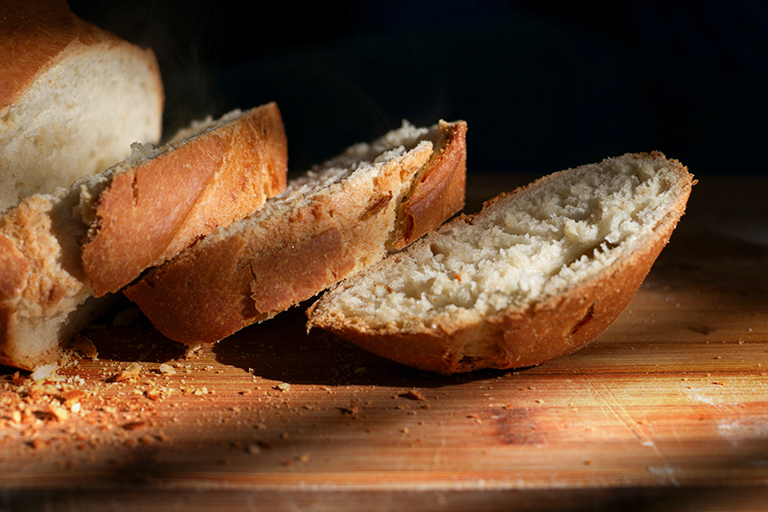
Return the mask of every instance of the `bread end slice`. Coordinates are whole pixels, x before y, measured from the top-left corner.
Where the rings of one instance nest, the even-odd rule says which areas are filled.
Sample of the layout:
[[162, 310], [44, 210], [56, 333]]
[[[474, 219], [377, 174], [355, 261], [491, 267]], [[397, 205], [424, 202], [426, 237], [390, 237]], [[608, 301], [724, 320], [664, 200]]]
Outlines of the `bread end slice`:
[[684, 166], [658, 152], [628, 155], [546, 176], [528, 186], [490, 200], [478, 214], [457, 218], [401, 252], [333, 287], [308, 309], [308, 328], [322, 328], [382, 356], [418, 369], [446, 375], [486, 368], [506, 369], [533, 366], [580, 349], [605, 330], [616, 318], [636, 292], [682, 216], [694, 181]]

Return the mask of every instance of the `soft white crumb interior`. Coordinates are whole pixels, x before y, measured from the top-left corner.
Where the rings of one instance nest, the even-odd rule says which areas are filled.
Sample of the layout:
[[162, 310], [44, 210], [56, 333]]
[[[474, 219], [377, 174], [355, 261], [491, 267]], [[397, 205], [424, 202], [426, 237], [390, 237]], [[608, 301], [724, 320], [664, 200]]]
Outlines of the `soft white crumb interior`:
[[401, 127], [390, 132], [370, 143], [356, 143], [337, 156], [314, 167], [302, 175], [290, 180], [282, 193], [270, 199], [252, 215], [218, 230], [203, 241], [202, 246], [215, 243], [247, 228], [245, 226], [257, 227], [267, 219], [286, 214], [287, 211], [300, 208], [316, 199], [319, 194], [331, 194], [344, 183], [348, 184], [357, 180], [374, 180], [386, 162], [403, 156], [407, 152], [417, 147], [432, 149], [432, 143], [429, 139], [430, 129], [422, 127], [416, 127], [404, 120]]
[[610, 161], [572, 171], [563, 179], [553, 179], [535, 190], [527, 189], [506, 198], [490, 207], [489, 214], [479, 217], [472, 225], [464, 224], [443, 231], [414, 248], [395, 265], [387, 262], [343, 293], [333, 294], [332, 308], [349, 318], [362, 318], [371, 329], [393, 324], [397, 326], [416, 321], [428, 324], [445, 315], [477, 317], [531, 304], [562, 291], [585, 278], [598, 272], [633, 247], [656, 226], [678, 193], [674, 186], [677, 176], [659, 161], [653, 163], [628, 159]]
[[146, 100], [154, 94], [155, 86], [154, 78], [142, 60], [108, 51], [100, 51], [76, 56], [62, 64], [56, 65], [39, 77], [31, 90], [4, 114], [0, 130], [0, 180], [5, 185], [0, 191], [0, 211], [35, 193], [48, 193], [59, 187], [68, 186], [81, 176], [103, 171], [129, 154], [131, 143], [153, 140], [158, 136], [158, 103]]

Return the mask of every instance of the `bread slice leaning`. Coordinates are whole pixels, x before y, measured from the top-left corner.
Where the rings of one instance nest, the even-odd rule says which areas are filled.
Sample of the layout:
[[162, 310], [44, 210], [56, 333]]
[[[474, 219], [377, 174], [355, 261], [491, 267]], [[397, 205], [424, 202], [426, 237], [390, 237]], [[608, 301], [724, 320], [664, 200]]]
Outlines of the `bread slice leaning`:
[[66, 187], [82, 176], [102, 171], [127, 157], [133, 142], [157, 143], [161, 136], [164, 93], [157, 61], [152, 50], [140, 48], [77, 18], [64, 0], [4, 0], [0, 20], [0, 189], [0, 213], [33, 193], [51, 193], [58, 187]]
[[337, 157], [290, 182], [286, 190], [253, 215], [218, 231], [167, 263], [152, 270], [138, 282], [125, 290], [125, 294], [136, 303], [160, 332], [176, 341], [189, 344], [218, 341], [249, 325], [266, 319], [317, 294], [332, 284], [378, 261], [390, 251], [407, 244], [463, 207], [465, 191], [466, 152], [466, 122], [442, 122], [427, 128], [417, 128], [407, 123], [370, 144], [356, 144]]
[[308, 309], [308, 328], [323, 328], [381, 356], [421, 370], [449, 374], [485, 368], [502, 369], [533, 366], [579, 349], [598, 335], [617, 317], [635, 293], [682, 216], [694, 180], [683, 165], [655, 151], [649, 154], [630, 154], [543, 177], [528, 186], [492, 199], [475, 215], [458, 217], [405, 250], [334, 286]]
[[156, 265], [218, 228], [249, 214], [286, 187], [287, 145], [280, 113], [274, 103], [244, 112], [234, 111], [215, 121], [196, 125], [190, 134], [161, 148], [136, 144], [130, 157], [102, 173], [81, 178], [68, 189], [60, 189], [52, 194], [33, 194], [0, 216], [0, 363], [26, 369], [56, 362], [67, 339], [83, 328], [108, 307], [115, 292], [139, 277], [148, 266]]

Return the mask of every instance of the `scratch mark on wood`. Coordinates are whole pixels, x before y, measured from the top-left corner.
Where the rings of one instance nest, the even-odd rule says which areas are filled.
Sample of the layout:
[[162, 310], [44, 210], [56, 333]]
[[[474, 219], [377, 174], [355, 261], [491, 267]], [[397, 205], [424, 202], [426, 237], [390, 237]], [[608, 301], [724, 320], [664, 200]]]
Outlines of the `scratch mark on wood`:
[[587, 385], [590, 390], [597, 401], [601, 409], [606, 410], [621, 422], [624, 426], [642, 446], [651, 448], [656, 455], [662, 460], [662, 467], [656, 467], [651, 473], [658, 476], [673, 485], [678, 486], [679, 483], [674, 476], [675, 470], [669, 458], [645, 430], [629, 413], [619, 400], [617, 400], [610, 388], [605, 383], [598, 379], [602, 390], [596, 389], [591, 380], [587, 380]]

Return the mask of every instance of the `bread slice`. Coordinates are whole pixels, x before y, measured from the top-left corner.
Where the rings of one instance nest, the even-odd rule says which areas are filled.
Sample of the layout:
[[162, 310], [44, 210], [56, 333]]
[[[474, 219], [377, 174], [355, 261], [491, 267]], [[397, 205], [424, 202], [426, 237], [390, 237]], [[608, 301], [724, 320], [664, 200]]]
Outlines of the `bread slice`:
[[249, 214], [286, 186], [287, 144], [279, 111], [274, 103], [245, 112], [235, 111], [216, 121], [198, 125], [195, 133], [160, 148], [134, 144], [132, 156], [102, 173], [81, 178], [68, 189], [58, 189], [54, 194], [32, 194], [0, 217], [0, 363], [27, 369], [57, 361], [62, 344], [110, 305], [113, 293], [137, 278], [146, 267], [158, 264], [217, 228]]
[[526, 187], [494, 198], [477, 214], [459, 217], [407, 248], [332, 288], [308, 309], [308, 328], [323, 328], [379, 355], [421, 370], [447, 374], [486, 368], [502, 369], [533, 366], [579, 349], [598, 335], [615, 319], [635, 293], [681, 217], [694, 182], [684, 166], [658, 152], [647, 154], [630, 154], [543, 177]]
[[81, 176], [100, 172], [129, 156], [132, 142], [157, 143], [161, 136], [164, 93], [156, 58], [151, 50], [137, 47], [77, 18], [63, 0], [8, 0], [3, 2], [0, 30], [0, 166], [0, 213], [34, 193], [51, 193], [55, 188], [68, 186]]
[[466, 163], [466, 122], [441, 122], [428, 128], [417, 128], [407, 123], [370, 144], [356, 144], [337, 157], [290, 182], [286, 190], [253, 215], [218, 231], [169, 262], [151, 271], [138, 282], [125, 290], [125, 294], [136, 303], [160, 332], [176, 341], [189, 344], [218, 341], [251, 324], [265, 320], [317, 294], [330, 285], [378, 261], [390, 251], [409, 243], [421, 233], [434, 228], [463, 207]]

